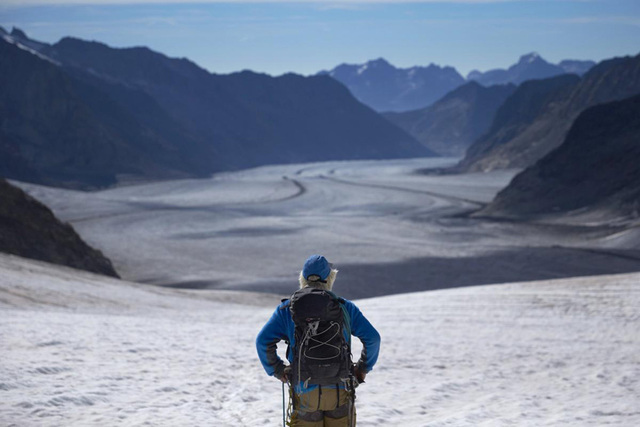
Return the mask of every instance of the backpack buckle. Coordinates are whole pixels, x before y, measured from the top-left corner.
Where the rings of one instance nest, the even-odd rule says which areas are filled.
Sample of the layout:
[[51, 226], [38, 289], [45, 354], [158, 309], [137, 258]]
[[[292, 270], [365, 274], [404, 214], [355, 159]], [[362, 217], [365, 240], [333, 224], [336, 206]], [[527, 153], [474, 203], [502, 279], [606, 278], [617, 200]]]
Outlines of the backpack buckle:
[[308, 324], [308, 326], [311, 336], [314, 336], [318, 334], [319, 321], [313, 321]]

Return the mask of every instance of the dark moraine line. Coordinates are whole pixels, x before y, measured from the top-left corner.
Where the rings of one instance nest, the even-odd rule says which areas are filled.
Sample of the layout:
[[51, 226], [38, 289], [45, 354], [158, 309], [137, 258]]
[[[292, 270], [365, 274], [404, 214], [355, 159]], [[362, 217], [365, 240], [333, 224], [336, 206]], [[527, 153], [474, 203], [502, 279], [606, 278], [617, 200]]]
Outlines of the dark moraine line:
[[296, 188], [296, 193], [277, 199], [265, 201], [238, 202], [199, 206], [184, 206], [174, 205], [158, 202], [132, 202], [122, 201], [121, 203], [137, 208], [136, 210], [124, 212], [119, 212], [111, 214], [103, 214], [70, 220], [71, 223], [80, 223], [90, 221], [110, 218], [114, 218], [137, 214], [143, 211], [197, 211], [210, 212], [229, 211], [231, 207], [238, 206], [272, 203], [278, 203], [299, 197], [306, 193], [307, 189], [298, 181], [283, 175], [282, 179], [291, 182]]
[[430, 191], [413, 189], [380, 184], [363, 183], [350, 181], [339, 178], [331, 177], [325, 175], [321, 175], [321, 178], [343, 184], [371, 188], [378, 188], [386, 190], [399, 191], [416, 194], [427, 195], [445, 200], [456, 203], [462, 202], [475, 205], [479, 207], [483, 207], [487, 205], [486, 203], [475, 201], [468, 199], [445, 195]]
[[296, 193], [279, 199], [271, 200], [263, 203], [277, 203], [297, 198], [301, 196], [307, 192], [307, 190], [305, 186], [297, 180], [284, 175], [281, 179], [291, 182], [297, 189]]

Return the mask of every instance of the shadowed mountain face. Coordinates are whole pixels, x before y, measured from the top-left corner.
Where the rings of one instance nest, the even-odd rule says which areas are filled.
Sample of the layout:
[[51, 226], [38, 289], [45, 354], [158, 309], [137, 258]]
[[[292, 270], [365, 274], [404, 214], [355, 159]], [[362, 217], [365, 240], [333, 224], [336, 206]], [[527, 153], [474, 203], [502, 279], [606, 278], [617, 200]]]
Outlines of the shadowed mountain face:
[[426, 67], [415, 67], [404, 69], [397, 68], [381, 58], [358, 65], [342, 64], [329, 71], [323, 71], [318, 74], [327, 74], [344, 84], [357, 99], [379, 112], [388, 111], [407, 111], [427, 107], [452, 90], [464, 83], [464, 78], [452, 67], [442, 67], [432, 64]]
[[183, 169], [182, 176], [187, 175], [190, 165], [180, 164], [172, 154], [179, 149], [172, 147], [159, 135], [142, 125], [105, 94], [67, 75], [56, 65], [6, 41], [0, 40], [0, 80], [3, 90], [0, 96], [0, 115], [3, 119], [3, 125], [0, 129], [0, 175], [16, 179], [53, 185], [80, 187], [99, 187], [115, 183], [117, 174], [127, 174], [153, 176], [181, 176], [179, 170]]
[[457, 169], [468, 171], [483, 171], [508, 168], [523, 168], [533, 164], [563, 142], [571, 125], [578, 115], [587, 108], [598, 104], [626, 98], [640, 93], [640, 55], [633, 57], [618, 58], [601, 62], [593, 68], [578, 81], [576, 76], [560, 76], [539, 81], [526, 82], [511, 96], [499, 110], [489, 131], [472, 145]]
[[395, 158], [430, 155], [416, 141], [355, 100], [344, 87], [326, 76], [306, 77], [290, 74], [275, 78], [247, 71], [228, 75], [213, 75], [185, 59], [171, 59], [145, 48], [113, 49], [103, 44], [66, 38], [45, 51], [76, 73], [93, 74], [105, 83], [128, 86], [154, 99], [164, 111], [197, 138], [212, 145], [216, 155], [212, 162], [216, 169], [235, 169], [273, 163], [372, 158]]
[[559, 212], [565, 212], [588, 207], [592, 208], [603, 207], [610, 211], [636, 217], [640, 214], [640, 96], [635, 96], [624, 100], [596, 106], [588, 109], [579, 115], [568, 134], [565, 142], [534, 165], [515, 177], [508, 187], [503, 190], [490, 205], [480, 213], [502, 216], [526, 216]]
[[71, 226], [60, 222], [48, 208], [19, 189], [0, 178], [0, 251], [20, 256], [62, 265], [106, 275], [118, 277], [110, 261], [99, 252], [86, 244], [78, 235]]
[[[579, 81], [578, 77], [574, 75], [563, 75], [547, 79], [528, 81], [519, 86], [515, 92], [505, 100], [496, 113], [492, 124], [488, 131], [474, 142], [468, 149], [464, 158], [457, 168], [462, 170], [477, 171], [505, 168], [509, 167], [511, 160], [521, 155], [520, 135], [527, 135], [527, 132], [546, 110], [564, 100]], [[526, 149], [533, 149], [529, 145]]]
[[[440, 67], [433, 64], [426, 67], [397, 68], [381, 58], [362, 64], [342, 64], [329, 71], [322, 71], [318, 74], [327, 74], [346, 85], [357, 99], [379, 112], [407, 112], [428, 107], [453, 90], [465, 83], [465, 79], [452, 67]], [[534, 52], [520, 57], [520, 61], [507, 69], [498, 69], [482, 72], [475, 70], [469, 73], [466, 80], [476, 82], [486, 87], [497, 85], [514, 84], [518, 85], [527, 80], [542, 79], [566, 73], [571, 73], [581, 75], [588, 71], [595, 63], [591, 61], [565, 60], [556, 65], [547, 62]]]
[[[328, 76], [306, 78], [292, 74], [275, 78], [250, 72], [214, 76], [186, 59], [171, 59], [145, 48], [115, 49], [99, 43], [66, 38], [54, 45], [32, 43], [20, 32], [0, 41], [2, 52], [0, 81], [8, 90], [0, 95], [0, 108], [7, 120], [2, 130], [0, 173], [12, 178], [61, 186], [98, 187], [112, 184], [124, 177], [151, 179], [206, 175], [217, 171], [238, 169], [268, 164], [331, 160], [397, 158], [434, 155], [410, 136], [355, 100], [348, 90]], [[33, 46], [38, 52], [18, 48], [14, 41]]]
[[462, 156], [468, 147], [481, 135], [487, 131], [493, 120], [496, 112], [508, 96], [516, 90], [516, 86], [511, 84], [486, 88], [475, 82], [470, 82], [454, 90], [431, 106], [424, 109], [401, 113], [385, 113], [385, 117], [409, 133], [431, 150], [441, 155], [457, 157]]
[[571, 73], [581, 75], [588, 71], [595, 63], [590, 61], [565, 60], [556, 65], [547, 62], [536, 53], [532, 53], [521, 56], [518, 62], [507, 69], [496, 69], [485, 72], [481, 72], [476, 70], [470, 72], [467, 76], [467, 80], [472, 80], [486, 86], [511, 83], [518, 84], [528, 80], [539, 79], [543, 79], [566, 73]]

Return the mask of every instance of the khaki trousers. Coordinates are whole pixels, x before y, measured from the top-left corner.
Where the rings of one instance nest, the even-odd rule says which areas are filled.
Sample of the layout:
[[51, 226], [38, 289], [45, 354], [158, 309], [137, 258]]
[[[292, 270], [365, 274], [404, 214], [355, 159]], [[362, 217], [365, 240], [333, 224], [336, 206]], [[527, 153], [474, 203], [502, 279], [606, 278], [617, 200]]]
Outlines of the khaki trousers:
[[[327, 388], [318, 387], [318, 388], [309, 392], [298, 395], [294, 395], [294, 409], [291, 419], [291, 426], [296, 427], [350, 427], [349, 420], [350, 397], [347, 391], [343, 389]], [[355, 427], [355, 407], [352, 407], [354, 424]]]

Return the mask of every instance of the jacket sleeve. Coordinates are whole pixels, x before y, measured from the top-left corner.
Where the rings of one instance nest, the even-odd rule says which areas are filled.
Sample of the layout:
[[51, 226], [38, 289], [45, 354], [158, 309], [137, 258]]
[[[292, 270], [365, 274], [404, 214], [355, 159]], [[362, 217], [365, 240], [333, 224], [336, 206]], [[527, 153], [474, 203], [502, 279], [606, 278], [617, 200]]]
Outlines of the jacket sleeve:
[[346, 306], [351, 319], [351, 330], [352, 334], [359, 338], [363, 344], [363, 349], [360, 358], [357, 363], [366, 372], [370, 372], [377, 361], [379, 353], [381, 338], [378, 332], [362, 313], [356, 305], [349, 301], [346, 301]]
[[279, 377], [282, 375], [285, 366], [284, 363], [277, 354], [277, 342], [287, 339], [287, 333], [286, 324], [282, 316], [288, 312], [281, 306], [278, 307], [259, 333], [256, 340], [256, 346], [259, 359], [268, 375]]

